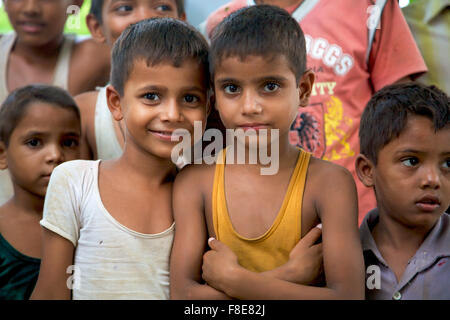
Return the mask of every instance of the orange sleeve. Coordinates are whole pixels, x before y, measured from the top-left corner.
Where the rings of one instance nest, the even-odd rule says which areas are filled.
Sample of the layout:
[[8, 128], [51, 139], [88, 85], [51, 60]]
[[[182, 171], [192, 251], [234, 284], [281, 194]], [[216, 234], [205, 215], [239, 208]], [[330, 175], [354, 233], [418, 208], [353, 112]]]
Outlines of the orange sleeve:
[[388, 0], [382, 15], [380, 27], [376, 32], [369, 60], [369, 68], [371, 75], [371, 80], [375, 91], [379, 90], [385, 86], [393, 83], [406, 76], [410, 76], [414, 79], [428, 71], [425, 63], [417, 46], [397, 1], [392, 0]]
[[211, 37], [212, 32], [217, 25], [224, 19], [233, 12], [238, 10], [246, 6], [246, 4], [247, 4], [245, 0], [234, 0], [222, 6], [214, 12], [207, 18], [206, 29], [207, 34], [210, 39]]

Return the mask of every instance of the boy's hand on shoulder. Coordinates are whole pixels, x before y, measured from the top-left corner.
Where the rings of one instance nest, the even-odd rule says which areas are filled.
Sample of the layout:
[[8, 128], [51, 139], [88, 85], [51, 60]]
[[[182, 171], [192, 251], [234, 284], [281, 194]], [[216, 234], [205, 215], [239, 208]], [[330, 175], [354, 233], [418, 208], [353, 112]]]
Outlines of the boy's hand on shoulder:
[[315, 244], [322, 234], [321, 226], [316, 227], [311, 229], [297, 244], [290, 253], [288, 262], [286, 264], [286, 271], [284, 280], [298, 284], [309, 285], [315, 283], [320, 278], [323, 273], [323, 264], [322, 243]]
[[203, 255], [202, 277], [211, 287], [224, 292], [226, 291], [226, 285], [229, 281], [229, 277], [234, 274], [236, 269], [240, 267], [237, 257], [231, 249], [223, 243], [213, 238], [209, 238], [208, 243], [211, 249]]

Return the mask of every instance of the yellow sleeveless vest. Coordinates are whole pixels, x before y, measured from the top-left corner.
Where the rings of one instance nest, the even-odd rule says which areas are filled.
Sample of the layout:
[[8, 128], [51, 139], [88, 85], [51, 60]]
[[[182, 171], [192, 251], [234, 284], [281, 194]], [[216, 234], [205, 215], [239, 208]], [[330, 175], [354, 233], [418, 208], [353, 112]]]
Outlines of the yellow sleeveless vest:
[[281, 207], [275, 220], [267, 232], [261, 236], [257, 238], [248, 239], [241, 236], [234, 230], [228, 213], [225, 195], [224, 181], [225, 157], [225, 151], [218, 155], [224, 160], [222, 161], [217, 161], [214, 180], [212, 199], [212, 205], [213, 221], [216, 238], [227, 245], [238, 257], [239, 264], [250, 271], [259, 272], [271, 270], [282, 265], [288, 261], [290, 252], [301, 238], [301, 215], [302, 203], [307, 171], [311, 154], [305, 151], [300, 149], [300, 153], [294, 170], [290, 179], [289, 186]]

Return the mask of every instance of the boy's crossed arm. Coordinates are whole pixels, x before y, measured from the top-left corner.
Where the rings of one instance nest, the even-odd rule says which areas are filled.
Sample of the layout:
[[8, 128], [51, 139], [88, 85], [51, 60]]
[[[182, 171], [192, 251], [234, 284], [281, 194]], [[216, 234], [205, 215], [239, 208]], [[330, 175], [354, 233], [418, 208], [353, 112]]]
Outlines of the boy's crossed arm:
[[316, 177], [310, 180], [325, 183], [316, 183], [313, 187], [312, 193], [318, 196], [316, 203], [324, 229], [323, 240], [323, 249], [325, 273], [328, 287], [323, 288], [307, 286], [283, 279], [272, 277], [267, 277], [267, 274], [248, 271], [239, 265], [235, 254], [224, 244], [216, 240], [211, 240], [210, 245], [213, 250], [205, 254], [203, 266], [203, 278], [208, 284], [232, 297], [242, 299], [364, 299], [364, 267], [357, 226], [357, 205], [355, 184], [349, 172], [343, 169], [332, 166], [325, 172], [319, 173], [324, 178]]
[[[171, 299], [231, 299], [223, 290], [203, 283], [201, 271], [203, 262], [203, 270], [211, 266], [209, 256], [220, 257], [225, 254], [225, 259], [237, 259], [233, 252], [219, 241], [209, 242], [213, 249], [205, 254], [208, 235], [204, 214], [204, 200], [199, 181], [209, 181], [203, 176], [197, 175], [198, 171], [191, 167], [182, 171], [177, 177], [174, 185], [173, 198], [173, 207], [176, 225], [176, 230], [174, 244], [172, 250], [170, 270]], [[313, 228], [296, 246], [291, 252], [289, 262], [273, 270], [261, 273], [262, 279], [272, 278], [287, 282], [307, 284], [313, 283], [321, 274], [323, 269], [322, 262], [322, 244], [314, 244], [321, 235], [321, 229]], [[217, 253], [218, 245], [222, 250]]]

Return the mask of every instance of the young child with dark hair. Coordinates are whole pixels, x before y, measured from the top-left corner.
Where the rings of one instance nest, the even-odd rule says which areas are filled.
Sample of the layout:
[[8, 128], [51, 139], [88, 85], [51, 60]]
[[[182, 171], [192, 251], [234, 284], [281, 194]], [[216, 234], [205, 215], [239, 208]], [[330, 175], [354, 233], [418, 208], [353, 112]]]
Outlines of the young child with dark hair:
[[[289, 143], [289, 129], [295, 118], [299, 107], [307, 105], [315, 75], [306, 69], [306, 52], [304, 35], [299, 25], [285, 10], [272, 6], [254, 6], [237, 11], [225, 19], [217, 28], [211, 43], [211, 70], [217, 109], [221, 119], [228, 131], [245, 133], [245, 137], [234, 136], [231, 144], [219, 154], [215, 165], [194, 165], [181, 170], [174, 183], [173, 207], [177, 227], [171, 259], [171, 296], [176, 299], [226, 299], [231, 297], [241, 299], [364, 299], [363, 258], [358, 233], [356, 188], [351, 174], [344, 168], [316, 158]], [[279, 151], [277, 172], [270, 176], [260, 173], [265, 167], [261, 154], [265, 151], [273, 156]], [[312, 285], [321, 269], [322, 248], [326, 283], [324, 287]], [[245, 163], [236, 165], [236, 148], [245, 150]], [[255, 165], [248, 160], [256, 142], [260, 149]], [[314, 245], [321, 234], [319, 228], [315, 228], [320, 222], [323, 226], [322, 244]], [[208, 243], [212, 250], [205, 253]]]
[[207, 34], [211, 37], [218, 23], [234, 11], [244, 7], [264, 4], [277, 6], [286, 10], [300, 24], [305, 35], [308, 67], [314, 71], [316, 76], [308, 106], [299, 109], [297, 116], [290, 129], [290, 142], [317, 157], [343, 166], [351, 172], [356, 182], [358, 194], [359, 224], [367, 212], [377, 205], [372, 192], [363, 185], [356, 176], [354, 163], [359, 151], [358, 128], [363, 109], [373, 94], [385, 86], [393, 83], [409, 81], [423, 74], [427, 69], [398, 4], [395, 0], [231, 0], [209, 16], [206, 23]]
[[[154, 17], [169, 17], [185, 20], [184, 0], [150, 0], [128, 1], [96, 0], [92, 0], [90, 13], [87, 17], [87, 24], [92, 35], [95, 40], [106, 45], [111, 50], [114, 43], [127, 26], [142, 20]], [[100, 159], [107, 160], [120, 157], [123, 151], [124, 141], [122, 121], [114, 121], [106, 102], [106, 86], [96, 91], [90, 91], [74, 97], [81, 109], [83, 137], [81, 147], [83, 159]]]
[[52, 84], [67, 90], [72, 95], [95, 89], [96, 86], [103, 85], [107, 82], [109, 67], [109, 52], [107, 47], [91, 39], [87, 39], [79, 41], [72, 36], [63, 34], [65, 25], [68, 15], [68, 10], [72, 6], [82, 7], [83, 0], [64, 0], [54, 1], [32, 0], [3, 0], [4, 8], [15, 32], [1, 36], [0, 41], [0, 103], [4, 101], [9, 92], [15, 89], [29, 84], [38, 83]]
[[[106, 88], [106, 96], [109, 109], [115, 121], [122, 121], [125, 140], [123, 153], [118, 159], [103, 161], [74, 161], [61, 166], [52, 174], [41, 224], [44, 228], [42, 264], [33, 299], [70, 299], [72, 294], [72, 299], [169, 299], [169, 259], [174, 233], [174, 224], [172, 212], [172, 185], [177, 170], [170, 157], [177, 142], [173, 140], [176, 129], [184, 129], [193, 134], [195, 120], [205, 122], [208, 110], [207, 95], [209, 85], [208, 44], [200, 33], [182, 21], [171, 18], [154, 18], [136, 23], [125, 30], [114, 45], [112, 56], [111, 85]], [[74, 271], [72, 283], [68, 286], [67, 268]]]
[[79, 148], [79, 141], [81, 132], [80, 113], [74, 101], [67, 92], [60, 88], [44, 85], [32, 85], [13, 91], [0, 108], [0, 170], [9, 169], [14, 189], [13, 197], [0, 207], [0, 300], [17, 300], [29, 298], [37, 280], [39, 271], [41, 254], [41, 228], [39, 224], [42, 214], [46, 192], [51, 174], [55, 167], [66, 161], [78, 159], [80, 153]]
[[[4, 8], [15, 32], [0, 36], [0, 105], [11, 91], [24, 86], [39, 83], [51, 84], [65, 89], [72, 95], [95, 89], [96, 86], [107, 84], [109, 73], [109, 49], [102, 44], [91, 39], [87, 39], [80, 41], [71, 35], [63, 35], [64, 27], [67, 17], [67, 8], [73, 5], [81, 6], [84, 0], [54, 0], [50, 1], [36, 0], [3, 0]], [[12, 184], [6, 172], [0, 172], [0, 205], [6, 202], [13, 194]]]
[[373, 188], [377, 201], [377, 207], [366, 215], [360, 229], [366, 267], [368, 271], [366, 294], [367, 299], [421, 300], [434, 299], [450, 299], [450, 216], [444, 211], [450, 206], [450, 102], [449, 97], [437, 87], [411, 83], [385, 87], [374, 95], [364, 111], [359, 132], [361, 148], [361, 154], [357, 157], [356, 166], [358, 176], [365, 186]]

